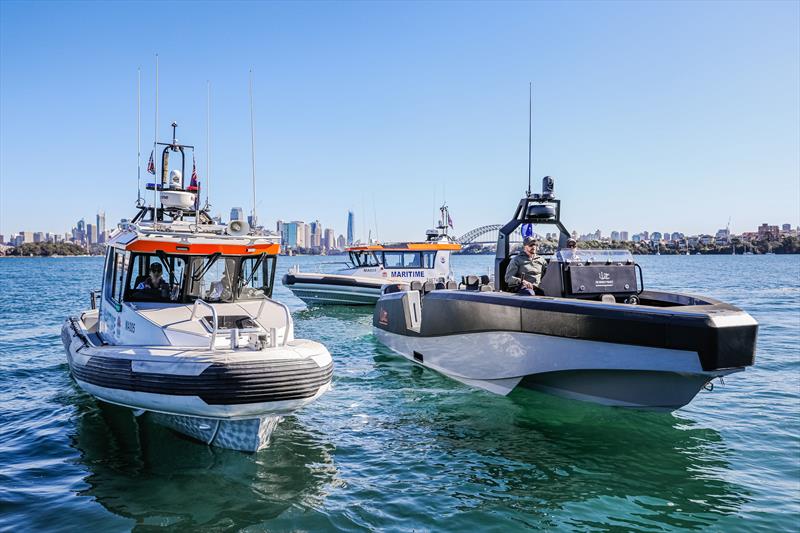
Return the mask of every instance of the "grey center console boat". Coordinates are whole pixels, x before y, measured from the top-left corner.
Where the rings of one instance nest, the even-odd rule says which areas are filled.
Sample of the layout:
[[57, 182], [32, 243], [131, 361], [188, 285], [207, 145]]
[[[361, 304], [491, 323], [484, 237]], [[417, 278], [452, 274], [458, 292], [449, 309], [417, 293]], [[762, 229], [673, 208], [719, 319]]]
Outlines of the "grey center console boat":
[[[373, 322], [377, 338], [392, 350], [413, 361], [469, 385], [504, 395], [523, 387], [607, 405], [672, 411], [685, 405], [713, 379], [743, 370], [754, 363], [758, 324], [743, 310], [712, 298], [644, 289], [642, 270], [627, 250], [565, 250], [569, 235], [560, 219], [561, 202], [552, 195], [552, 178], [544, 178], [543, 193], [522, 197], [511, 220], [499, 231], [493, 284], [469, 275], [457, 289], [443, 289], [430, 284], [415, 287], [387, 286], [375, 308]], [[522, 224], [557, 226], [560, 248], [550, 260], [540, 284], [541, 295], [525, 295], [509, 292], [503, 277], [511, 257], [509, 237]]]

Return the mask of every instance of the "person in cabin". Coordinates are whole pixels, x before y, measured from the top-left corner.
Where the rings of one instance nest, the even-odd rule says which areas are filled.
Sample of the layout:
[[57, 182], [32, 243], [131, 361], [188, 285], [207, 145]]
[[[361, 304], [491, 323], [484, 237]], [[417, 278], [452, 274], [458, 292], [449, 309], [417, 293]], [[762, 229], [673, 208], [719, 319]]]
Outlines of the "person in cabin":
[[155, 290], [160, 291], [165, 290], [169, 290], [169, 284], [162, 278], [163, 268], [160, 263], [152, 263], [149, 267], [148, 276], [136, 286], [136, 290]]
[[546, 269], [547, 262], [544, 258], [538, 255], [538, 239], [531, 236], [524, 239], [522, 252], [512, 258], [508, 265], [504, 278], [510, 292], [517, 292], [520, 294], [528, 295], [543, 294], [539, 286]]

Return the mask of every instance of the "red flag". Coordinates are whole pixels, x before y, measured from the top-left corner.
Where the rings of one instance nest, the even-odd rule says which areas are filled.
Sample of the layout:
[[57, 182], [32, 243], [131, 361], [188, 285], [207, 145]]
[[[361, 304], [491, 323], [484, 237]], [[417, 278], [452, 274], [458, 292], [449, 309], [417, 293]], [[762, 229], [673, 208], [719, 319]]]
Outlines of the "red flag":
[[151, 174], [155, 175], [156, 173], [154, 162], [154, 153], [152, 150], [151, 152], [147, 166], [147, 172]]
[[193, 155], [193, 166], [191, 178], [190, 185], [187, 190], [194, 192], [199, 193], [199, 182], [196, 167], [196, 163]]
[[193, 155], [193, 166], [190, 184], [190, 188], [194, 187], [195, 189], [199, 187], [198, 178], [196, 167], [196, 163]]

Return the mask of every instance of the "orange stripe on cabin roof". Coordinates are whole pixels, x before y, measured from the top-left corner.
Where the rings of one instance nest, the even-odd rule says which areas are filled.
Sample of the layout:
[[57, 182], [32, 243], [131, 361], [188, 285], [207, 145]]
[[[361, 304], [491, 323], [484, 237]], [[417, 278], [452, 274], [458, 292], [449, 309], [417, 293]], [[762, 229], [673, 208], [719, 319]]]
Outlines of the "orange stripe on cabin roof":
[[450, 243], [445, 244], [439, 243], [408, 243], [404, 245], [375, 245], [352, 247], [345, 249], [348, 251], [411, 251], [434, 250], [447, 250], [456, 251], [461, 249], [461, 245]]
[[159, 251], [170, 254], [201, 255], [209, 255], [215, 253], [220, 253], [224, 255], [259, 255], [263, 253], [270, 255], [278, 255], [280, 250], [280, 245], [275, 243], [265, 244], [244, 245], [232, 244], [205, 244], [194, 243], [190, 244], [170, 241], [137, 240], [127, 245], [125, 250], [137, 252], [153, 253]]

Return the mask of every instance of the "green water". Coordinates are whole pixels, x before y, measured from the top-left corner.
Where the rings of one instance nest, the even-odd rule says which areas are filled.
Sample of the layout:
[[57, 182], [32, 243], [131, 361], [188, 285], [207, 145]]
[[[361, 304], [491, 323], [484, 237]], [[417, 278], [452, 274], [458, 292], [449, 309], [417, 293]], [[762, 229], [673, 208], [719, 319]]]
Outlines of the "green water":
[[[800, 256], [667, 256], [642, 258], [647, 286], [711, 295], [744, 308], [761, 323], [756, 367], [728, 378], [725, 385], [699, 395], [690, 406], [672, 414], [637, 412], [595, 406], [531, 392], [499, 397], [467, 387], [390, 354], [372, 335], [370, 310], [335, 308], [310, 310], [281, 287], [275, 296], [293, 308], [297, 335], [326, 343], [335, 360], [334, 388], [320, 400], [280, 423], [268, 448], [254, 455], [206, 447], [150, 422], [134, 419], [127, 410], [100, 405], [71, 382], [59, 336], [62, 317], [88, 307], [88, 290], [98, 287], [102, 262], [96, 258], [6, 259], [0, 261], [0, 531], [102, 531], [167, 529], [216, 531], [357, 530], [509, 531], [527, 529], [598, 531], [634, 530], [797, 531], [800, 510]], [[456, 257], [457, 272], [484, 273], [492, 260], [487, 257]], [[325, 259], [281, 257], [279, 274], [295, 262], [309, 270]]]

